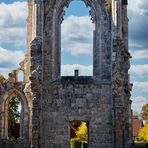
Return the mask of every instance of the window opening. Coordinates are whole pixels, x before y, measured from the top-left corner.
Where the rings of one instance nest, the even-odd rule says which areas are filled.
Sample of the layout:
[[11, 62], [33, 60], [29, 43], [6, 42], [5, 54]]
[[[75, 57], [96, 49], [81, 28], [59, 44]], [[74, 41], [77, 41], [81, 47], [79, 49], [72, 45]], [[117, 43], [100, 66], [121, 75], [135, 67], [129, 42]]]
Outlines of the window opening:
[[77, 69], [79, 70], [79, 75], [82, 76], [92, 76], [93, 74], [93, 29], [94, 25], [92, 22], [90, 15], [89, 16], [90, 9], [91, 8], [87, 7], [83, 1], [72, 1], [69, 6], [69, 7], [64, 9], [65, 13], [65, 15], [63, 21], [61, 25], [61, 76], [74, 76], [74, 70]]
[[21, 119], [21, 113], [22, 107], [21, 102], [17, 97], [13, 97], [9, 100], [8, 107], [8, 139], [11, 141], [15, 141], [20, 137]]
[[23, 82], [24, 80], [24, 73], [21, 69], [18, 73], [18, 82]]
[[70, 148], [88, 148], [88, 122], [84, 121], [71, 121], [70, 124]]

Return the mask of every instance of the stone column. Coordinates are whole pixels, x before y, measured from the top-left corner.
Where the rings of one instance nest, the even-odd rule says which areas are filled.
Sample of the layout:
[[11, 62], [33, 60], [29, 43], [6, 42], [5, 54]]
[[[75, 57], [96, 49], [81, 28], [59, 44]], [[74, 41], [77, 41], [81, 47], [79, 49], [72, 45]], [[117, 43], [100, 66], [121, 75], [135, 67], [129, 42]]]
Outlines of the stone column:
[[31, 82], [31, 86], [33, 102], [33, 107], [32, 112], [33, 110], [32, 123], [32, 143], [34, 148], [39, 148], [40, 143], [39, 138], [40, 140], [40, 125], [41, 119], [40, 121], [41, 113], [41, 90], [42, 72], [42, 39], [41, 37], [37, 37], [32, 41], [31, 48], [31, 78], [30, 76]]

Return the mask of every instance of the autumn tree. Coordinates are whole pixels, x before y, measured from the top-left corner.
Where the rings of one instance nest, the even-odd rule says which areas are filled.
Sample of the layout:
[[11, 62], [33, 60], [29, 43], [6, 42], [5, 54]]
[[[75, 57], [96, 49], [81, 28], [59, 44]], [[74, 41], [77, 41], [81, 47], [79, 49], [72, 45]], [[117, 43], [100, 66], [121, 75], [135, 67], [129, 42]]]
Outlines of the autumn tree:
[[144, 105], [142, 109], [142, 115], [143, 119], [148, 119], [148, 103]]
[[145, 123], [144, 127], [140, 129], [139, 136], [139, 140], [141, 141], [148, 142], [148, 122], [146, 123]]
[[71, 127], [70, 138], [71, 139], [70, 144], [70, 148], [87, 148], [88, 146], [87, 147], [88, 143], [88, 126], [87, 124], [89, 123], [82, 121], [73, 121], [71, 122], [70, 123]]
[[87, 143], [88, 139], [88, 129], [86, 124], [88, 124], [86, 122], [82, 122], [80, 126], [78, 128], [76, 132], [76, 136], [78, 141], [85, 143]]

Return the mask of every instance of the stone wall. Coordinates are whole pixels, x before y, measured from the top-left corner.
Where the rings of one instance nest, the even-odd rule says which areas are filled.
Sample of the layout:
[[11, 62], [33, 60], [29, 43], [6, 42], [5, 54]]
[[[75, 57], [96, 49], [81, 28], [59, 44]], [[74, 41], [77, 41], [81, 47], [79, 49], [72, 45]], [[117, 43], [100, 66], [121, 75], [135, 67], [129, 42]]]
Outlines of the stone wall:
[[[26, 56], [24, 60], [20, 62], [20, 67], [19, 67], [11, 72], [10, 74], [9, 72], [8, 80], [7, 78], [2, 86], [0, 86], [0, 147], [4, 148], [8, 148], [13, 146], [15, 148], [28, 148], [31, 146], [32, 136], [32, 96], [31, 89], [28, 72], [31, 70], [28, 70], [28, 66], [30, 62], [28, 58], [30, 57]], [[10, 142], [8, 139], [8, 118], [9, 102], [13, 97], [17, 97], [21, 103], [21, 109], [20, 128], [20, 137], [21, 141], [17, 140], [16, 142]], [[22, 71], [22, 77], [23, 77], [20, 81], [19, 78], [19, 72]]]
[[11, 142], [5, 139], [0, 139], [0, 148], [26, 148], [23, 143], [24, 142], [20, 140], [20, 141], [15, 142]]
[[[28, 0], [28, 10], [29, 14], [27, 20], [27, 50], [25, 60], [20, 63], [20, 68], [19, 68], [11, 73], [7, 83], [0, 90], [0, 104], [1, 110], [0, 123], [0, 128], [1, 138], [7, 138], [7, 134], [3, 134], [5, 130], [3, 127], [5, 116], [2, 116], [5, 110], [2, 110], [2, 104], [4, 104], [4, 94], [9, 92], [11, 90], [17, 90], [26, 98], [27, 110], [25, 118], [26, 125], [24, 139], [26, 139], [25, 144], [28, 142], [27, 148], [31, 142], [34, 148], [68, 148], [70, 141], [70, 121], [80, 120], [89, 121], [89, 148], [131, 148], [132, 139], [131, 116], [131, 106], [130, 93], [132, 86], [129, 81], [129, 76], [128, 71], [130, 67], [129, 59], [131, 57], [128, 51], [128, 29], [127, 6], [127, 0], [83, 0], [86, 5], [90, 7], [90, 12], [91, 18], [95, 26], [93, 41], [93, 46], [94, 50], [93, 57], [93, 77], [84, 77], [76, 75], [72, 77], [60, 77], [61, 56], [60, 29], [63, 20], [64, 8], [70, 4], [71, 0]], [[24, 70], [24, 82], [17, 82], [17, 74], [19, 70]], [[13, 144], [6, 141], [1, 141], [2, 147], [8, 148]], [[14, 143], [13, 147], [22, 147], [21, 143], [16, 144]]]
[[85, 121], [89, 121], [89, 148], [106, 147], [110, 148], [113, 147], [112, 139], [113, 135], [112, 126], [112, 118], [111, 93], [111, 84], [101, 84], [90, 77], [80, 77], [76, 78], [72, 77], [62, 77], [60, 80], [46, 84], [48, 86], [48, 90], [43, 88], [42, 109], [42, 123], [41, 121], [42, 127], [41, 126], [42, 134], [42, 140], [41, 147], [47, 147], [52, 145], [58, 147], [69, 148], [70, 139], [69, 135], [70, 131], [70, 121], [78, 121], [76, 120]]
[[32, 74], [36, 71], [36, 77], [32, 79], [32, 83], [31, 84], [34, 97], [33, 106], [33, 145], [35, 148], [42, 147], [40, 148], [52, 147], [59, 148], [57, 147], [65, 148], [69, 147], [70, 137], [69, 138], [70, 128], [69, 122], [75, 120], [83, 120], [89, 122], [89, 148], [130, 148], [132, 143], [131, 126], [131, 104], [130, 97], [131, 85], [129, 82], [129, 78], [128, 71], [130, 67], [129, 59], [130, 55], [128, 51], [128, 29], [127, 6], [127, 1], [123, 0], [107, 0], [103, 1], [99, 0], [98, 1], [92, 0], [84, 1], [85, 4], [90, 7], [90, 13], [95, 26], [93, 42], [94, 51], [93, 62], [93, 77], [81, 77], [77, 76], [73, 77], [60, 77], [60, 64], [61, 66], [60, 57], [61, 50], [60, 35], [60, 26], [63, 20], [64, 7], [69, 5], [70, 0], [61, 0], [55, 1], [51, 0], [49, 1], [36, 1], [37, 8], [36, 15], [37, 20], [36, 24], [36, 28], [37, 35], [33, 43], [40, 38], [41, 47], [37, 42], [36, 50], [37, 52], [31, 56], [31, 70]]

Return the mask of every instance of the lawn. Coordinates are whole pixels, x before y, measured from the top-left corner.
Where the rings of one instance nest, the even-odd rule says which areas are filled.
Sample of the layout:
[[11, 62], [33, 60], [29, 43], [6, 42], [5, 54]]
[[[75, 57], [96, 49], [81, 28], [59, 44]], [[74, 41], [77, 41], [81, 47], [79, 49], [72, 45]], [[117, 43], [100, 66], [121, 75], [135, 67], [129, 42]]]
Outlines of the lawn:
[[135, 148], [148, 148], [148, 143], [140, 143], [136, 142], [135, 144]]

